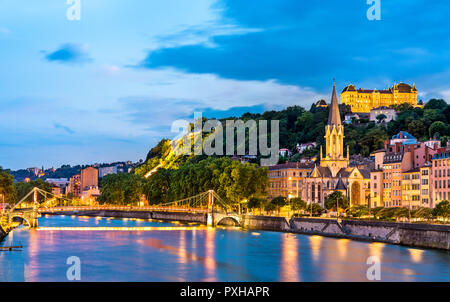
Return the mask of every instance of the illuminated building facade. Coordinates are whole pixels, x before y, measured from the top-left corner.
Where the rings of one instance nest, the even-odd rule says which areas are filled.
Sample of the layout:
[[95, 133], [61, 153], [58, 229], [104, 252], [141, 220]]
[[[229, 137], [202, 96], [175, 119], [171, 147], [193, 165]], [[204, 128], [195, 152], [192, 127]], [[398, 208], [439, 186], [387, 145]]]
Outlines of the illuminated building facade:
[[325, 128], [325, 156], [321, 145], [320, 152], [320, 165], [315, 166], [310, 176], [305, 179], [302, 191], [302, 198], [309, 203], [318, 203], [323, 207], [328, 196], [336, 191], [341, 191], [344, 195], [348, 197], [351, 206], [363, 205], [368, 203], [370, 191], [370, 170], [362, 167], [349, 167], [349, 153], [348, 148], [345, 156], [343, 143], [344, 135], [344, 127], [342, 123], [336, 93], [335, 85], [333, 83], [333, 88], [329, 113], [328, 122]]
[[314, 166], [312, 163], [287, 162], [288, 163], [271, 166], [270, 165], [268, 173], [269, 179], [269, 185], [268, 194], [269, 200], [279, 196], [282, 196], [286, 198], [301, 197], [303, 184], [304, 180], [311, 172]]
[[450, 200], [450, 150], [446, 149], [442, 149], [439, 153], [435, 154], [432, 159], [432, 174], [431, 178], [432, 184], [432, 201], [434, 205], [444, 200]]
[[387, 107], [393, 105], [407, 103], [413, 106], [417, 106], [417, 90], [415, 85], [411, 86], [404, 83], [399, 83], [385, 90], [367, 90], [363, 88], [357, 89], [354, 84], [346, 86], [341, 93], [341, 103], [349, 105], [351, 108], [352, 112], [362, 112], [369, 113], [371, 109], [383, 106]]

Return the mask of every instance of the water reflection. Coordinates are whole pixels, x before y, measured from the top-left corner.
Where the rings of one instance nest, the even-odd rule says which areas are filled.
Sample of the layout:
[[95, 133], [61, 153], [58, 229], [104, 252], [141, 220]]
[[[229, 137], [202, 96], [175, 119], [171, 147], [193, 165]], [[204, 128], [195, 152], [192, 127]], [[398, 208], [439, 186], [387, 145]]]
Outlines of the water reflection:
[[211, 228], [206, 229], [205, 240], [205, 249], [206, 253], [205, 266], [205, 272], [206, 276], [204, 281], [209, 282], [217, 281], [216, 276], [216, 263], [214, 259], [215, 259], [215, 230]]
[[[450, 254], [442, 251], [417, 249], [378, 243], [372, 243], [305, 235], [258, 231], [249, 232], [238, 229], [211, 228], [144, 220], [105, 219], [52, 216], [40, 219], [41, 230], [16, 229], [1, 245], [23, 244], [23, 252], [0, 252], [0, 281], [66, 281], [67, 256], [79, 256], [82, 263], [82, 281], [366, 281], [367, 261], [368, 256], [378, 256], [382, 262], [382, 281], [450, 281]], [[84, 232], [77, 229], [59, 232], [57, 228], [75, 228], [87, 228]], [[115, 227], [109, 231], [97, 231], [106, 227]]]
[[281, 251], [282, 255], [281, 264], [281, 272], [280, 281], [289, 282], [299, 282], [300, 280], [299, 276], [298, 253], [298, 248], [299, 248], [297, 239], [295, 235], [291, 234], [282, 234], [282, 242]]

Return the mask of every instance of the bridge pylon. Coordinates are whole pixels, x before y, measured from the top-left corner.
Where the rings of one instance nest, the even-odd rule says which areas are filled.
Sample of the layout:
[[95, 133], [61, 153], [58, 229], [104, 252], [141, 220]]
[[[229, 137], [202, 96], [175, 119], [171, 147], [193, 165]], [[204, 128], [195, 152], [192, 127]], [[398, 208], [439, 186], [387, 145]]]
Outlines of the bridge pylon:
[[211, 211], [208, 211], [207, 218], [207, 226], [211, 226], [213, 227], [215, 226], [214, 217], [214, 192], [213, 190], [209, 190], [208, 193], [208, 210], [210, 207]]

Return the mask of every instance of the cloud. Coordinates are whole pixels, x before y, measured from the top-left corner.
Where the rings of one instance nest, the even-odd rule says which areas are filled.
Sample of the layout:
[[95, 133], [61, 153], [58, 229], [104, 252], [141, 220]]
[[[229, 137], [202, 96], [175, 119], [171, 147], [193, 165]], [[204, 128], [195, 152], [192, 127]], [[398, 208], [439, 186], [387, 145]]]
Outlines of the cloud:
[[66, 43], [68, 44], [61, 45], [60, 48], [50, 53], [46, 54], [45, 59], [51, 62], [56, 62], [66, 64], [81, 64], [93, 61], [86, 53], [86, 47], [78, 44], [74, 44]]
[[[199, 74], [187, 73], [166, 67], [166, 69], [148, 70], [144, 72], [134, 69], [127, 69], [127, 73], [146, 75], [139, 81], [147, 83], [147, 93], [143, 95], [131, 95], [119, 98], [119, 103], [122, 107], [117, 111], [125, 120], [135, 125], [140, 125], [149, 131], [154, 130], [151, 134], [159, 137], [168, 135], [172, 122], [178, 119], [193, 119], [193, 112], [202, 112], [205, 117], [221, 117], [238, 116], [246, 112], [261, 112], [266, 110], [277, 109], [292, 105], [300, 105], [308, 108], [314, 102], [322, 98], [327, 98], [331, 92], [331, 82], [325, 95], [316, 91], [312, 88], [283, 84], [275, 80], [257, 81], [247, 81], [228, 79], [212, 74]], [[160, 129], [165, 129], [164, 134]]]
[[159, 35], [155, 37], [156, 43], [158, 44], [158, 48], [168, 48], [192, 45], [202, 45], [209, 48], [219, 46], [214, 42], [213, 38], [219, 36], [224, 36], [245, 35], [249, 33], [260, 32], [262, 29], [252, 28], [244, 28], [234, 24], [221, 24], [216, 20], [204, 24], [192, 26], [178, 30], [169, 34]]
[[[448, 41], [448, 31], [444, 30], [448, 13], [446, 9], [429, 11], [417, 9], [428, 4], [422, 0], [412, 1], [402, 0], [401, 5], [387, 2], [383, 5], [382, 22], [371, 22], [366, 19], [366, 12], [369, 6], [363, 1], [356, 3], [352, 1], [323, 1], [319, 4], [313, 1], [307, 3], [298, 1], [249, 1], [229, 0], [221, 2], [224, 8], [222, 20], [229, 21], [237, 28], [254, 29], [236, 34], [221, 34], [219, 30], [205, 42], [167, 47], [149, 51], [140, 63], [140, 67], [151, 69], [165, 67], [171, 67], [191, 73], [210, 73], [225, 78], [244, 80], [263, 80], [275, 79], [282, 83], [304, 86], [310, 86], [322, 90], [329, 86], [330, 79], [336, 78], [338, 86], [344, 86], [350, 82], [362, 82], [377, 78], [389, 78], [395, 81], [414, 81], [414, 75], [429, 75], [443, 70], [450, 62], [450, 58], [447, 48], [442, 47], [442, 41]], [[415, 15], [414, 19], [401, 18], [406, 14]], [[391, 83], [380, 82], [377, 86], [384, 87]], [[425, 27], [420, 24], [431, 24]]]
[[61, 129], [68, 133], [69, 134], [73, 134], [76, 132], [70, 128], [70, 127], [62, 125], [63, 124], [55, 123], [54, 126], [55, 129]]

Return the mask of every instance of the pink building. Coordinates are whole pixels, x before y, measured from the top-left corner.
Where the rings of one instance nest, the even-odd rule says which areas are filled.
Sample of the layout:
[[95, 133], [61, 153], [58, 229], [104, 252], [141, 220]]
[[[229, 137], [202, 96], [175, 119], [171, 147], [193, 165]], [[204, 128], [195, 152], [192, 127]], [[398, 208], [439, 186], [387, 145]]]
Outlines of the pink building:
[[440, 152], [434, 155], [432, 161], [432, 173], [431, 177], [432, 181], [432, 194], [433, 206], [443, 200], [450, 200], [450, 149], [441, 149]]

